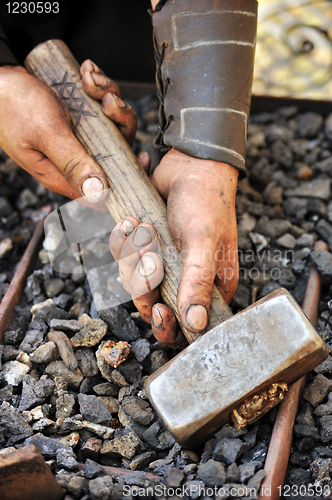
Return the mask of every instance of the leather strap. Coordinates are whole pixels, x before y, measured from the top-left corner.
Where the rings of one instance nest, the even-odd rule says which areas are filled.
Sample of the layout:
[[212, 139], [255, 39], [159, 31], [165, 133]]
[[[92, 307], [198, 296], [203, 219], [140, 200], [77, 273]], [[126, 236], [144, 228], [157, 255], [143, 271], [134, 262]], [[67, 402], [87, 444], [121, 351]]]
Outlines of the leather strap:
[[250, 109], [257, 22], [257, 0], [169, 0], [165, 3], [159, 1], [160, 9], [152, 14], [154, 33], [155, 54], [157, 65], [156, 77], [160, 102], [160, 131], [155, 141], [155, 146], [164, 152], [172, 147], [193, 157], [214, 160], [227, 163], [239, 169], [242, 177], [246, 174], [245, 163], [247, 124]]

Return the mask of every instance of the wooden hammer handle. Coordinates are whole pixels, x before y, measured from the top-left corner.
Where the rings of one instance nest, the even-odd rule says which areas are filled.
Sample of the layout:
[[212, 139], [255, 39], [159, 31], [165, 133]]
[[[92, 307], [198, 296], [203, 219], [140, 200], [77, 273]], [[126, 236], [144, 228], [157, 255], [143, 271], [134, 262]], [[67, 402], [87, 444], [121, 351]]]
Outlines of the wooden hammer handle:
[[[68, 108], [74, 125], [73, 129], [76, 136], [80, 142], [102, 168], [108, 180], [110, 188], [110, 194], [106, 203], [113, 219], [117, 222], [129, 215], [135, 216], [140, 222], [150, 223], [158, 230], [160, 248], [164, 264], [164, 277], [161, 287], [161, 294], [164, 301], [172, 310], [179, 321], [176, 298], [181, 274], [181, 265], [180, 254], [175, 245], [168, 228], [166, 216], [166, 207], [158, 192], [151, 183], [149, 178], [138, 164], [135, 156], [116, 126], [104, 114], [99, 103], [85, 94], [82, 87], [79, 65], [65, 44], [58, 40], [51, 40], [37, 46], [26, 58], [25, 65], [30, 72], [51, 87]], [[231, 316], [231, 311], [214, 285], [209, 318], [208, 330], [212, 328]], [[191, 333], [182, 327], [183, 332], [189, 342], [193, 342], [200, 335]]]

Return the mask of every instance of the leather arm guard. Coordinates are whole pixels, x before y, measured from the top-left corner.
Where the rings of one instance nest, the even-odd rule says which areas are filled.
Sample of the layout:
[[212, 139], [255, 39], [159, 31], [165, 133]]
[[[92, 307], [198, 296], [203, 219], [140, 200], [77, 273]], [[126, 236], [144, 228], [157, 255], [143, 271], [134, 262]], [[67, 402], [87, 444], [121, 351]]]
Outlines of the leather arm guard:
[[247, 124], [250, 109], [257, 22], [257, 0], [161, 0], [152, 15], [154, 31], [155, 57], [157, 65], [156, 76], [160, 105], [160, 130], [154, 145], [164, 153], [172, 147], [193, 157], [224, 162], [238, 168], [242, 177], [246, 174], [245, 163]]

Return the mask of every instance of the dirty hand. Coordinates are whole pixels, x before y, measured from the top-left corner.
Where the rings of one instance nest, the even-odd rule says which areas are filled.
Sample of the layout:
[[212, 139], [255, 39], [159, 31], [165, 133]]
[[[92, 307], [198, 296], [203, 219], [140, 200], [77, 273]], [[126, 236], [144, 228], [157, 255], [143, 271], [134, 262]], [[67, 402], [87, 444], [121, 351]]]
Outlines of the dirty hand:
[[[165, 155], [153, 174], [152, 181], [155, 186], [167, 203], [167, 215], [168, 225], [175, 242], [181, 252], [182, 272], [177, 298], [177, 305], [182, 324], [191, 332], [204, 332], [207, 323], [213, 284], [216, 284], [227, 303], [231, 301], [238, 285], [237, 231], [235, 209], [235, 200], [238, 170], [226, 164], [212, 161], [192, 158], [173, 149]], [[157, 286], [163, 275], [163, 265], [159, 256], [156, 252], [156, 230], [149, 224], [141, 224], [133, 217], [127, 217], [114, 228], [110, 241], [110, 249], [119, 264], [119, 269], [123, 284], [127, 291], [132, 294], [134, 302], [144, 320], [151, 323], [154, 335], [161, 342], [172, 347], [183, 348], [187, 342], [178, 328], [174, 315], [166, 305], [160, 303], [160, 294]], [[151, 291], [140, 296], [139, 290], [146, 290], [146, 281], [147, 277]]]
[[[84, 196], [91, 204], [102, 200], [104, 190], [108, 187], [107, 180], [102, 170], [75, 137], [71, 129], [68, 111], [50, 88], [20, 66], [1, 66], [0, 71], [0, 145], [15, 162], [37, 179], [47, 188], [70, 198], [75, 199]], [[102, 74], [98, 67], [88, 60], [83, 63], [81, 70], [84, 90], [92, 97], [101, 101], [104, 113], [116, 123], [129, 143], [134, 140], [136, 129], [136, 115], [132, 108], [121, 101], [118, 86]], [[143, 166], [148, 169], [146, 153], [143, 157]]]

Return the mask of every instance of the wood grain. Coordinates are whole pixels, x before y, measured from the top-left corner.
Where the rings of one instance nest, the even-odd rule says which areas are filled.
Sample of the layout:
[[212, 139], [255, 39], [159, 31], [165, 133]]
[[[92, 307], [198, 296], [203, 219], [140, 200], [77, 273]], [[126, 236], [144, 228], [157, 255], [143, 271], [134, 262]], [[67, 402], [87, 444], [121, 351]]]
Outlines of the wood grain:
[[[102, 112], [100, 104], [85, 94], [82, 88], [79, 66], [68, 48], [61, 40], [51, 40], [37, 46], [27, 57], [25, 64], [28, 70], [52, 88], [57, 95], [65, 102], [71, 114], [74, 132], [78, 139], [85, 148], [96, 160], [107, 176], [111, 191], [107, 201], [107, 205], [110, 213], [116, 222], [130, 215], [134, 216], [141, 222], [152, 223], [158, 232], [160, 248], [164, 263], [164, 277], [161, 287], [161, 294], [164, 301], [172, 310], [179, 321], [176, 299], [181, 275], [181, 265], [180, 254], [175, 245], [168, 228], [166, 214], [166, 206], [159, 194], [151, 183], [149, 178], [138, 164], [135, 156], [118, 129]], [[223, 299], [218, 289], [214, 286], [209, 318], [208, 330], [216, 326], [226, 319], [231, 316], [231, 311]], [[190, 343], [200, 336], [190, 332], [182, 327], [183, 332]]]

